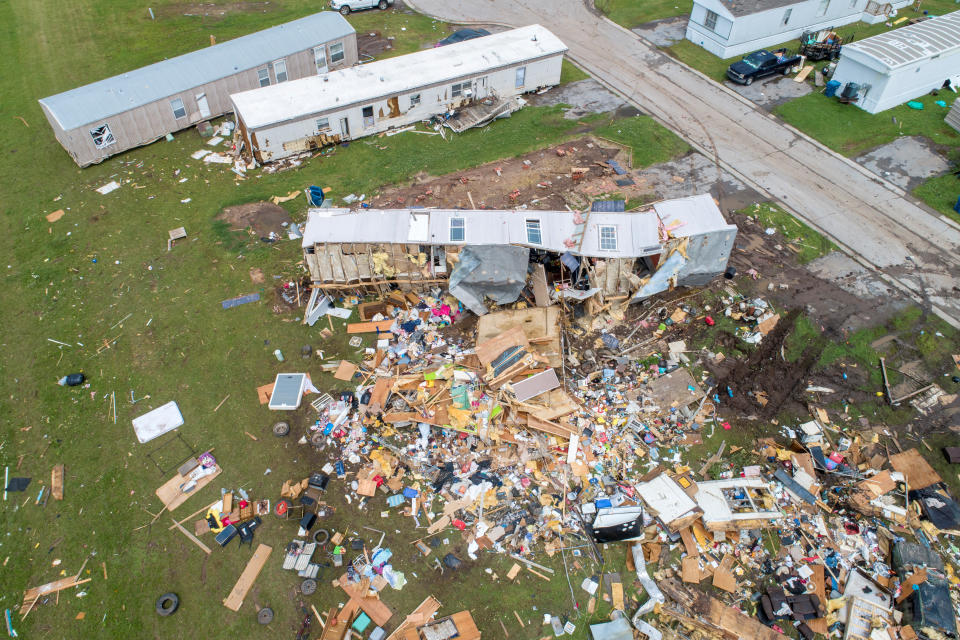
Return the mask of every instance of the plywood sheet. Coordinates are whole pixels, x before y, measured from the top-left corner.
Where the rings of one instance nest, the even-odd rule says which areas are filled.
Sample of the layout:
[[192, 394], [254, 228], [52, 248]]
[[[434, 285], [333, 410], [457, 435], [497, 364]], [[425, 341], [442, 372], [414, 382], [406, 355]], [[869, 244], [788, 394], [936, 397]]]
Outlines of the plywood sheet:
[[889, 460], [892, 467], [905, 475], [909, 489], [922, 489], [938, 483], [943, 480], [920, 454], [918, 450], [914, 448], [899, 454], [891, 455]]
[[156, 490], [155, 493], [157, 496], [166, 507], [168, 511], [173, 511], [191, 497], [195, 495], [205, 486], [214, 480], [222, 471], [221, 467], [217, 465], [213, 473], [198, 479], [196, 487], [187, 493], [183, 493], [179, 488], [188, 482], [188, 479], [178, 473]]
[[64, 467], [61, 463], [53, 467], [51, 478], [51, 494], [55, 500], [63, 500]]
[[347, 325], [347, 333], [350, 334], [363, 333], [388, 332], [393, 324], [393, 319], [374, 322], [351, 323]]
[[[815, 585], [816, 593], [822, 607], [826, 607], [825, 578], [824, 565], [809, 565], [813, 573], [811, 579]], [[818, 634], [825, 636], [828, 634], [828, 626], [826, 618], [817, 618], [805, 621], [811, 630]]]
[[238, 611], [242, 605], [243, 601], [262, 569], [269, 557], [272, 551], [271, 547], [264, 544], [260, 544], [255, 551], [253, 555], [228, 596], [223, 602], [224, 606], [234, 611]]
[[350, 381], [358, 369], [358, 366], [345, 360], [341, 360], [340, 364], [334, 374], [334, 378], [339, 380], [346, 381]]
[[478, 341], [475, 348], [477, 356], [484, 367], [488, 366], [510, 347], [521, 346], [529, 351], [529, 344], [528, 340], [520, 326], [513, 326], [495, 337], [482, 342]]

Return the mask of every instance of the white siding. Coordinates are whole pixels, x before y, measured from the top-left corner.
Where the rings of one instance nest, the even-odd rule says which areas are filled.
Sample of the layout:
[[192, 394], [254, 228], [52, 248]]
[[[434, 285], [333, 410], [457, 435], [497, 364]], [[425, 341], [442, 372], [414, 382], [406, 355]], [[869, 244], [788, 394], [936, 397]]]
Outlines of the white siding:
[[[733, 18], [728, 28], [726, 19], [721, 14], [713, 31], [703, 26], [707, 10], [713, 10], [719, 14], [722, 7], [718, 0], [699, 0], [694, 3], [687, 29], [686, 38], [722, 58], [730, 58], [797, 39], [803, 31], [809, 30], [813, 31], [850, 24], [864, 19], [864, 13], [868, 0], [858, 0], [852, 8], [850, 0], [831, 0], [825, 15], [818, 15], [822, 0], [806, 0], [787, 6]], [[895, 9], [911, 5], [910, 0], [895, 0], [890, 3]], [[782, 24], [787, 9], [791, 10], [788, 24]]]
[[[249, 130], [256, 139], [255, 151], [259, 151], [263, 163], [273, 161], [299, 152], [284, 149], [284, 145], [317, 134], [316, 119], [328, 117], [333, 134], [340, 134], [340, 119], [346, 117], [349, 121], [349, 140], [416, 123], [447, 112], [465, 104], [467, 100], [451, 98], [451, 88], [453, 84], [466, 81], [471, 82], [474, 96], [481, 90], [480, 79], [486, 78], [486, 91], [505, 99], [544, 87], [559, 84], [563, 55], [556, 55], [545, 59], [520, 63], [492, 71], [485, 71], [472, 77], [462, 78], [440, 85], [418, 87], [398, 96], [384, 96], [375, 100], [322, 110], [285, 123]], [[373, 106], [374, 126], [365, 128], [361, 110], [367, 106]], [[524, 87], [515, 88], [516, 70], [520, 67], [526, 67]], [[391, 118], [388, 98], [397, 97], [400, 115]], [[410, 95], [420, 94], [420, 103], [410, 109]]]

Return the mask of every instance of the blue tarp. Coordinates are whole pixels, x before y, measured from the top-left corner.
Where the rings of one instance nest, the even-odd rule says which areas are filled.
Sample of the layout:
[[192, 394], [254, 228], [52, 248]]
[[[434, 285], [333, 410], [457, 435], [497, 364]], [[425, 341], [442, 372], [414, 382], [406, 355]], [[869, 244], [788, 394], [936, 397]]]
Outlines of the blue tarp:
[[251, 302], [257, 301], [261, 298], [259, 293], [255, 293], [226, 300], [222, 302], [223, 309], [227, 309]]

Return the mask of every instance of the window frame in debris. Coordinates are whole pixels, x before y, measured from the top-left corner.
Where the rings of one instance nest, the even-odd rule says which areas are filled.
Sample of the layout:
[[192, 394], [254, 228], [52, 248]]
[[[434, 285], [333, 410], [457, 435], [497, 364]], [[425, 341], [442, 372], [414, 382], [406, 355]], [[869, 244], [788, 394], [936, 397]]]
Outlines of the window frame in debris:
[[330, 45], [330, 63], [333, 64], [343, 61], [345, 58], [345, 50], [343, 42], [338, 42]]
[[363, 106], [361, 110], [363, 125], [365, 129], [374, 127], [375, 125], [374, 109], [373, 105]]
[[89, 131], [96, 149], [104, 149], [116, 143], [116, 139], [111, 130], [108, 123], [103, 123], [102, 125], [93, 128]]
[[716, 12], [708, 9], [705, 14], [703, 26], [711, 31], [715, 32], [717, 23], [719, 16]]
[[317, 131], [320, 132], [330, 130], [329, 118], [327, 117], [317, 118], [316, 123]]
[[[450, 242], [461, 243], [466, 242], [465, 225], [465, 217], [451, 217], [449, 220], [449, 236]], [[459, 231], [459, 238], [455, 237], [455, 231]]]
[[285, 59], [282, 58], [273, 62], [275, 79], [277, 83], [286, 82], [289, 78], [286, 65]]
[[[605, 225], [598, 225], [598, 246], [601, 251], [617, 251], [618, 249], [617, 229], [616, 225]], [[608, 246], [610, 241], [612, 241], [613, 246]]]
[[417, 93], [409, 96], [409, 108], [413, 108], [421, 104], [421, 93]]
[[257, 70], [259, 87], [263, 87], [270, 86], [271, 83], [269, 69], [265, 67]]
[[515, 88], [519, 89], [525, 87], [526, 71], [526, 66], [516, 67], [515, 78]]
[[[526, 236], [528, 244], [542, 245], [542, 232], [540, 219], [526, 219], [525, 224]], [[531, 232], [534, 234], [536, 239], [534, 239]]]
[[187, 117], [187, 112], [184, 101], [181, 97], [176, 97], [169, 100], [173, 115], [178, 120]]

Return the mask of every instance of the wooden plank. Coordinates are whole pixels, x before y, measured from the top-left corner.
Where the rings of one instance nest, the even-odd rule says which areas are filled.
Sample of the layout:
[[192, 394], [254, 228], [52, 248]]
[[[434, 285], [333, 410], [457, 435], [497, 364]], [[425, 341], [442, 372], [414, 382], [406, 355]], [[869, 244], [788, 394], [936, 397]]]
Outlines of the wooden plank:
[[208, 555], [212, 553], [211, 549], [202, 542], [194, 535], [187, 530], [179, 523], [172, 519], [175, 527], [189, 539], [202, 549]]
[[261, 543], [256, 550], [228, 596], [223, 602], [224, 606], [234, 611], [238, 611], [243, 603], [243, 601], [264, 566], [272, 551], [271, 547]]
[[720, 564], [714, 572], [712, 585], [731, 593], [736, 592], [737, 586], [736, 579], [731, 569], [734, 559], [732, 555], [725, 555]]
[[64, 467], [63, 463], [53, 466], [51, 477], [51, 493], [54, 499], [59, 501], [63, 499]]
[[347, 333], [352, 334], [363, 333], [388, 332], [393, 324], [393, 319], [374, 322], [369, 322], [351, 323], [347, 324]]
[[[809, 566], [813, 572], [811, 577], [816, 589], [816, 594], [825, 613], [826, 610], [825, 575], [824, 566], [817, 564]], [[805, 621], [813, 632], [824, 636], [828, 636], [828, 626], [826, 618], [818, 618]]]
[[520, 565], [515, 562], [506, 575], [509, 580], [514, 580], [519, 573], [520, 573], [521, 569]]
[[625, 607], [624, 601], [623, 584], [619, 582], [611, 583], [611, 596], [613, 608], [622, 611]]
[[551, 304], [545, 271], [545, 266], [539, 263], [534, 266], [531, 280], [534, 296], [536, 307], [547, 307]]
[[156, 490], [155, 492], [157, 496], [169, 511], [173, 511], [191, 497], [195, 495], [205, 486], [214, 480], [223, 471], [218, 464], [215, 468], [214, 473], [203, 477], [198, 480], [195, 488], [187, 493], [183, 493], [180, 489], [181, 485], [186, 483], [188, 479], [178, 473]]
[[803, 82], [813, 70], [815, 68], [814, 65], [807, 65], [802, 69], [794, 79], [795, 82]]
[[693, 535], [689, 527], [678, 531], [687, 553], [695, 558], [700, 555]]
[[345, 360], [341, 360], [334, 374], [334, 378], [339, 380], [346, 381], [351, 380], [358, 369], [358, 366]]

